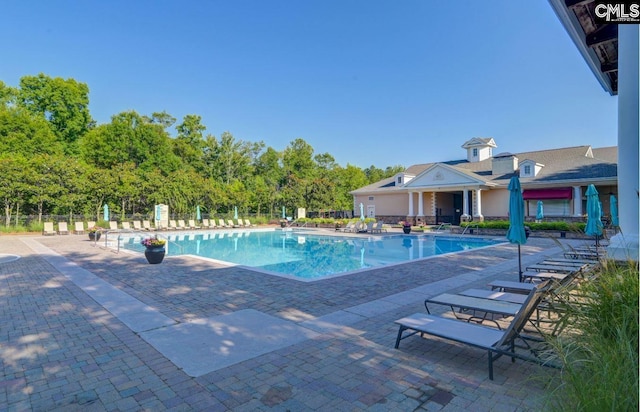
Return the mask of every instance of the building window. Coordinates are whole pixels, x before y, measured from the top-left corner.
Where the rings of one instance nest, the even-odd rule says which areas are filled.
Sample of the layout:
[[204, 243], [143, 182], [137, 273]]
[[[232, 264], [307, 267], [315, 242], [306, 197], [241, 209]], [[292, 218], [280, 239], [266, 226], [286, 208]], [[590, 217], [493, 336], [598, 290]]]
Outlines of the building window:
[[397, 179], [397, 183], [400, 184], [402, 183], [402, 178], [400, 175]]
[[373, 195], [372, 197], [371, 195], [368, 199], [369, 201], [373, 201], [374, 199]]
[[531, 175], [531, 166], [529, 165], [525, 165], [524, 168], [524, 175]]
[[473, 148], [472, 152], [472, 156], [475, 157], [479, 156], [478, 155], [478, 150], [477, 148]]

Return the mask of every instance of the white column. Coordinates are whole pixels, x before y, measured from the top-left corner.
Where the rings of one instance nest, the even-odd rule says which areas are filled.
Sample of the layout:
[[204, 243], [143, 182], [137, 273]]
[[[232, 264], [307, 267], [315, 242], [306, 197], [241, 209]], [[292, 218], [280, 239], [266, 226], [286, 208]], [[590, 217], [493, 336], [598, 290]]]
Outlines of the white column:
[[463, 216], [469, 216], [469, 212], [468, 193], [468, 189], [463, 189]]
[[408, 194], [408, 216], [414, 216], [413, 201], [413, 194], [414, 193], [410, 192]]
[[638, 176], [639, 164], [639, 145], [640, 129], [639, 108], [640, 44], [640, 33], [639, 26], [634, 24], [623, 24], [618, 26], [618, 177], [618, 191], [619, 219], [621, 233], [612, 237], [608, 251], [608, 256], [621, 260], [638, 260], [639, 244], [639, 180]]
[[424, 216], [423, 202], [423, 198], [424, 192], [418, 192], [418, 216]]
[[435, 218], [437, 211], [437, 194], [436, 192], [432, 192], [431, 207], [431, 216], [434, 216]]
[[576, 217], [582, 216], [582, 198], [581, 187], [579, 186], [573, 186], [573, 209], [574, 211], [573, 216]]
[[474, 214], [474, 219], [481, 221], [483, 221], [484, 218], [482, 214], [481, 199], [481, 193], [482, 189], [478, 188], [480, 189], [476, 189], [476, 206], [477, 208], [475, 216]]

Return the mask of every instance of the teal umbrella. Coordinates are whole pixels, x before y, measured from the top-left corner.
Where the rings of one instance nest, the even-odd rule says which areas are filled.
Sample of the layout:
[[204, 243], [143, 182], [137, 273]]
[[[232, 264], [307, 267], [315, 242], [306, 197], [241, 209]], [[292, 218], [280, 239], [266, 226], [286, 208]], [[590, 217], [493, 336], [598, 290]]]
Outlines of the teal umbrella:
[[238, 211], [237, 206], [234, 206], [234, 219], [236, 219], [237, 221], [238, 217]]
[[541, 220], [544, 218], [544, 214], [543, 203], [540, 199], [537, 203], [537, 209], [536, 218], [537, 220]]
[[359, 208], [360, 206], [360, 220], [363, 221], [365, 220], [364, 211], [364, 207], [363, 203], [360, 203]]
[[199, 221], [201, 220], [201, 212], [200, 207], [201, 206], [197, 205], [196, 210], [196, 220]]
[[594, 185], [590, 184], [587, 189], [586, 193], [587, 201], [587, 223], [585, 229], [585, 234], [596, 237], [596, 247], [598, 243], [598, 238], [602, 233], [603, 225], [600, 219], [601, 214], [601, 210], [598, 193]]
[[107, 204], [104, 204], [103, 209], [103, 220], [105, 221], [109, 221], [109, 208]]
[[285, 219], [286, 217], [286, 211], [285, 206], [282, 206], [282, 219]]
[[509, 203], [509, 221], [510, 225], [508, 230], [506, 236], [510, 243], [514, 243], [518, 244], [519, 281], [522, 282], [522, 276], [521, 245], [526, 243], [527, 238], [524, 226], [524, 202], [520, 183], [518, 177], [515, 176], [511, 178], [508, 188], [510, 192]]
[[618, 208], [617, 200], [615, 196], [614, 195], [610, 195], [610, 204], [611, 220], [611, 224], [616, 227], [620, 226], [619, 225]]

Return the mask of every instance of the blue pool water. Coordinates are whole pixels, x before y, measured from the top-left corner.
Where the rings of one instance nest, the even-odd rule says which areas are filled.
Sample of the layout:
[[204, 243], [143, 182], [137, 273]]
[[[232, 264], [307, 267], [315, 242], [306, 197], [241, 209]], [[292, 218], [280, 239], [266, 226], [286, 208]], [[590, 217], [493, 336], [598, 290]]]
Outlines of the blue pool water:
[[[163, 234], [159, 236], [168, 238], [167, 247], [167, 256], [193, 255], [246, 266], [280, 275], [303, 280], [314, 280], [343, 274], [354, 271], [391, 265], [448, 253], [457, 252], [494, 245], [501, 242], [488, 239], [476, 239], [427, 235], [411, 236], [404, 235], [373, 237], [352, 237], [319, 235], [315, 232], [270, 230], [254, 230], [250, 231], [215, 231], [187, 234]], [[140, 237], [122, 238], [121, 248], [143, 252], [144, 248], [139, 243]]]

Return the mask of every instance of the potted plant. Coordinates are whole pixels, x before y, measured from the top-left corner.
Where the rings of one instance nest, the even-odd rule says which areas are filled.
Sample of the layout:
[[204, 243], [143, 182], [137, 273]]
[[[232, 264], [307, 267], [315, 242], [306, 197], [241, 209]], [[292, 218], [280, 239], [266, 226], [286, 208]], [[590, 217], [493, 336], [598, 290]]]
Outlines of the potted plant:
[[285, 228], [288, 222], [286, 219], [280, 219], [279, 223], [280, 223], [281, 228]]
[[162, 262], [165, 255], [165, 248], [166, 240], [158, 238], [156, 234], [156, 236], [142, 239], [141, 244], [146, 248], [145, 252], [145, 256], [149, 264], [158, 264]]
[[412, 226], [411, 222], [407, 221], [401, 221], [400, 223], [402, 226], [403, 231], [405, 234], [409, 234], [411, 232]]
[[87, 231], [90, 240], [93, 241], [97, 241], [99, 240], [101, 236], [101, 232], [102, 228], [99, 226], [91, 226]]

